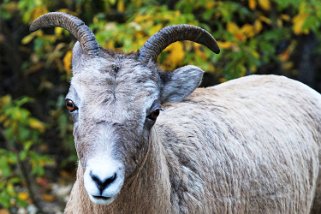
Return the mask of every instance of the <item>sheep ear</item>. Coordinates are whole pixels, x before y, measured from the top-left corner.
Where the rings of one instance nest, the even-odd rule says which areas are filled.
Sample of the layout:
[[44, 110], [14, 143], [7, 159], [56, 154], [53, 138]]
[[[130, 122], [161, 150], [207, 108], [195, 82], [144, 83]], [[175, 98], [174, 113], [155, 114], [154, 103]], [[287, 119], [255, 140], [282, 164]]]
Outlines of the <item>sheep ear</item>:
[[83, 53], [83, 51], [81, 47], [79, 42], [77, 41], [74, 46], [72, 52], [72, 69], [74, 73], [77, 69], [77, 68], [80, 64]]
[[161, 93], [161, 103], [170, 102], [179, 102], [192, 93], [201, 83], [204, 71], [196, 66], [189, 65], [177, 69], [172, 72], [163, 72], [159, 74], [162, 80]]

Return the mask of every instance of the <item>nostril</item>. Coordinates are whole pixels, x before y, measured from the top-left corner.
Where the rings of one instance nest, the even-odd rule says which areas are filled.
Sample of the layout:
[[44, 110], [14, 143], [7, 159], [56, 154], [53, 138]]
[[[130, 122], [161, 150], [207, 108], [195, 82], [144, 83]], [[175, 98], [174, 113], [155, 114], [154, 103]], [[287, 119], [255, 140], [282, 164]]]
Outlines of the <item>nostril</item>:
[[92, 179], [97, 185], [101, 185], [102, 183], [99, 178], [95, 175], [92, 174], [92, 172], [90, 172], [90, 175]]
[[116, 180], [117, 176], [117, 174], [115, 173], [110, 177], [103, 180], [101, 180], [98, 176], [94, 175], [91, 171], [90, 174], [90, 175], [92, 179], [95, 183], [98, 188], [101, 192], [102, 194], [102, 191], [106, 188], [112, 183]]
[[116, 173], [111, 177], [106, 179], [103, 183], [103, 185], [107, 186], [113, 182], [116, 178], [117, 177]]

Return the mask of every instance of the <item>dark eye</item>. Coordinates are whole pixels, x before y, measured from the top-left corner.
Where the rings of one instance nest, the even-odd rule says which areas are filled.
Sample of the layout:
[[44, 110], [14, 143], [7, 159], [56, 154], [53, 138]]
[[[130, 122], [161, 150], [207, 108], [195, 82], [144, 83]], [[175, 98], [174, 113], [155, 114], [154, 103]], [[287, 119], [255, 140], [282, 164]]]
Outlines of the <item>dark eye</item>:
[[78, 108], [72, 100], [68, 99], [65, 100], [65, 105], [68, 111], [71, 112], [72, 112], [78, 109]]
[[157, 121], [156, 120], [160, 112], [160, 110], [158, 109], [150, 113], [147, 117], [149, 119], [153, 121]]

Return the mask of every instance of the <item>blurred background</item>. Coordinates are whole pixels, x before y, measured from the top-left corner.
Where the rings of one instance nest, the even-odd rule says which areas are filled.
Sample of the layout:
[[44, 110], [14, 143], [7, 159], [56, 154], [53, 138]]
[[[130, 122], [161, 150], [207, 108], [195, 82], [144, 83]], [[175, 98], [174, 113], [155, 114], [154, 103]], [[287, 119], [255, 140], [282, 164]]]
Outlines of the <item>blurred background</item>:
[[168, 47], [160, 56], [158, 60], [160, 67], [168, 71], [185, 64], [194, 64], [206, 71], [202, 86], [210, 86], [232, 79], [251, 74], [279, 74], [298, 80], [321, 92], [321, 0], [238, 0], [232, 1], [180, 0], [139, 0], [135, 1], [123, 0], [103, 0], [99, 1], [81, 0], [3, 0], [0, 4], [0, 213], [58, 213], [62, 211], [75, 176], [77, 159], [73, 144], [72, 125], [64, 106], [64, 97], [68, 89], [71, 72], [71, 50], [75, 41], [68, 32], [60, 28], [55, 28], [29, 33], [28, 28], [30, 23], [39, 16], [50, 11], [60, 11], [69, 13], [82, 19], [93, 30], [100, 45], [106, 48], [126, 52], [137, 51], [149, 37], [165, 26], [184, 23], [196, 25], [205, 28], [216, 38], [222, 51], [217, 56], [206, 48], [191, 42], [177, 42]]

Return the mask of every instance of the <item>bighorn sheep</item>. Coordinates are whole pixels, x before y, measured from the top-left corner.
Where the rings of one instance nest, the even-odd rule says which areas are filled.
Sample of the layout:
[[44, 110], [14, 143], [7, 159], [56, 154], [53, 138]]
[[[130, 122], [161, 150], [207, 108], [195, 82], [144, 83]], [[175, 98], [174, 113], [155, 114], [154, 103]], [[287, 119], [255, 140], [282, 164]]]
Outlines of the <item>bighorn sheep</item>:
[[204, 71], [195, 66], [185, 66], [170, 72], [163, 72], [156, 66], [156, 59], [163, 49], [175, 41], [189, 40], [205, 45], [217, 54], [219, 49], [213, 37], [206, 31], [198, 27], [187, 25], [168, 26], [152, 36], [138, 52], [130, 54], [116, 53], [100, 48], [92, 32], [80, 19], [64, 13], [54, 12], [43, 15], [32, 23], [30, 30], [34, 31], [44, 27], [60, 26], [71, 32], [78, 41], [74, 46], [72, 59], [73, 75], [69, 92], [66, 97], [66, 106], [73, 118], [75, 145], [79, 161], [76, 181], [65, 209], [65, 213], [264, 213], [309, 213], [313, 207], [315, 212], [320, 211], [320, 175], [321, 109], [321, 95], [301, 83], [287, 78], [270, 75], [245, 77], [207, 88], [198, 88]]

